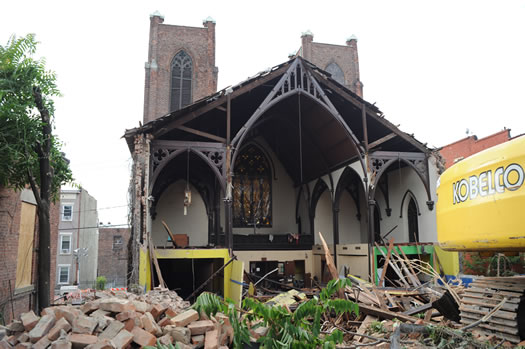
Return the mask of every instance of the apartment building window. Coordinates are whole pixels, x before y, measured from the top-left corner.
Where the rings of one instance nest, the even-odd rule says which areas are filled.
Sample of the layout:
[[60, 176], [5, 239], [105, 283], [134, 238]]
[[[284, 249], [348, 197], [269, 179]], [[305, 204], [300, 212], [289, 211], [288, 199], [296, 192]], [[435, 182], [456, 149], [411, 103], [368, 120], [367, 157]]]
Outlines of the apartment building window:
[[60, 254], [70, 254], [71, 252], [71, 246], [72, 234], [70, 233], [61, 233], [60, 236]]
[[62, 205], [62, 221], [72, 221], [73, 215], [73, 205]]
[[69, 284], [69, 277], [70, 269], [70, 265], [59, 265], [58, 268], [58, 284]]
[[113, 238], [113, 248], [114, 250], [121, 249], [123, 245], [123, 243], [122, 236], [118, 235], [115, 235]]

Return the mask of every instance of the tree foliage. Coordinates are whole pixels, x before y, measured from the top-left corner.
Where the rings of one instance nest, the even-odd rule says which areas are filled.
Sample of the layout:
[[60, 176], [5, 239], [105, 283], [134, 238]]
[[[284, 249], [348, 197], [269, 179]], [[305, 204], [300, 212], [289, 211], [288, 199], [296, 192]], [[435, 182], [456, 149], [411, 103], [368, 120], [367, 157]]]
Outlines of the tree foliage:
[[349, 300], [332, 298], [334, 294], [341, 289], [351, 284], [349, 279], [331, 280], [326, 287], [321, 291], [319, 295], [300, 304], [293, 313], [284, 307], [262, 303], [250, 298], [244, 299], [242, 307], [244, 315], [239, 317], [239, 312], [231, 301], [224, 301], [214, 294], [208, 293], [202, 293], [197, 299], [193, 306], [199, 313], [203, 312], [209, 316], [221, 312], [228, 315], [234, 331], [234, 348], [243, 348], [250, 340], [250, 333], [248, 323], [256, 324], [251, 329], [261, 326], [267, 327], [268, 331], [266, 335], [259, 338], [258, 341], [262, 348], [335, 348], [335, 344], [342, 343], [343, 337], [342, 331], [336, 330], [329, 334], [321, 335], [321, 316], [329, 316], [332, 312], [338, 315], [346, 312], [358, 314], [359, 309], [357, 304]]
[[[45, 174], [51, 179], [51, 196], [56, 198], [61, 185], [72, 180], [72, 176], [68, 163], [60, 149], [62, 144], [51, 132], [47, 133], [42, 131], [45, 125], [52, 126], [54, 107], [53, 97], [61, 96], [56, 84], [55, 73], [45, 69], [45, 59], [35, 59], [37, 44], [33, 33], [21, 38], [12, 37], [5, 46], [0, 46], [0, 185], [21, 189], [34, 182], [38, 188], [41, 183], [40, 161], [42, 157], [49, 157], [50, 172]], [[45, 150], [44, 145], [46, 141], [50, 142], [49, 155]], [[42, 109], [48, 112], [48, 120], [42, 116]]]

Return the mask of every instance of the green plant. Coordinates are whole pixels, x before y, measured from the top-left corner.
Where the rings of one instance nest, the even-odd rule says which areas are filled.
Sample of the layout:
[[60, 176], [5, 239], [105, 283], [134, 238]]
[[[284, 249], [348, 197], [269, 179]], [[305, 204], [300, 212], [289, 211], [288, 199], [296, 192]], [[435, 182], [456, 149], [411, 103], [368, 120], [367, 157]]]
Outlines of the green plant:
[[387, 332], [385, 328], [383, 323], [380, 321], [374, 321], [370, 323], [369, 329], [371, 333], [385, 333]]
[[233, 342], [234, 348], [241, 348], [250, 341], [249, 323], [255, 323], [252, 329], [262, 326], [269, 328], [266, 335], [260, 337], [258, 341], [262, 348], [335, 348], [335, 345], [342, 342], [343, 338], [342, 332], [336, 329], [330, 334], [321, 334], [321, 316], [329, 316], [332, 312], [338, 315], [348, 312], [358, 313], [359, 309], [356, 303], [343, 299], [333, 299], [332, 296], [341, 289], [352, 284], [349, 279], [331, 280], [326, 287], [320, 292], [319, 297], [315, 296], [311, 299], [300, 304], [292, 314], [286, 307], [268, 305], [247, 297], [243, 301], [242, 308], [238, 309], [232, 301], [228, 300], [224, 301], [214, 294], [208, 293], [202, 293], [192, 307], [199, 312], [203, 312], [209, 316], [221, 312], [227, 314], [234, 330], [234, 337]]
[[107, 281], [106, 277], [102, 276], [98, 276], [96, 280], [96, 289], [99, 290], [104, 290]]
[[498, 266], [498, 258], [499, 262], [500, 276], [512, 276], [517, 274], [511, 269], [516, 265], [523, 265], [521, 255], [513, 256], [498, 255], [497, 253], [492, 256], [483, 257], [478, 253], [470, 253], [468, 258], [464, 258], [464, 266], [474, 272], [480, 275], [493, 276], [497, 276]]

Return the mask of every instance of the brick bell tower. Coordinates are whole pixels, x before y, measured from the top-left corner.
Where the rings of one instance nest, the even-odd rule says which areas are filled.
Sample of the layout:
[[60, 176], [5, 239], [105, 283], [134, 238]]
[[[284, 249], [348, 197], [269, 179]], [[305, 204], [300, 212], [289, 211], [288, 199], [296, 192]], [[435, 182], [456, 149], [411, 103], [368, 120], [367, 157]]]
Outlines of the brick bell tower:
[[203, 27], [190, 27], [164, 24], [164, 17], [157, 11], [150, 15], [150, 27], [148, 60], [145, 64], [145, 85], [143, 122], [147, 123], [168, 113], [182, 108], [208, 95], [215, 93], [217, 89], [218, 69], [215, 65], [215, 22], [210, 16], [203, 21]]
[[301, 34], [301, 47], [298, 54], [307, 60], [330, 73], [334, 79], [361, 97], [363, 97], [363, 86], [359, 76], [359, 65], [357, 45], [357, 38], [353, 35], [346, 40], [346, 45], [338, 45], [313, 42], [313, 33], [309, 30]]

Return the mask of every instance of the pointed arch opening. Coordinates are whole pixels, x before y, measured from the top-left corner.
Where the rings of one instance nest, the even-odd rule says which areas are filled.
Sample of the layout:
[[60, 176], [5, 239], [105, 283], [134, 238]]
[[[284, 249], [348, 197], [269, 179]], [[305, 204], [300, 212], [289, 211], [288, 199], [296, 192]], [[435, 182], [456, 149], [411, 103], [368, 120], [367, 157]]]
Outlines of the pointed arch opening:
[[238, 157], [235, 162], [235, 170], [233, 180], [233, 228], [258, 227], [272, 227], [272, 168], [267, 157], [260, 147], [253, 143], [250, 143], [241, 149]]
[[193, 63], [190, 55], [183, 50], [180, 50], [173, 58], [171, 64], [171, 78], [170, 101], [170, 110], [175, 111], [181, 109], [187, 105], [191, 104], [192, 98]]
[[344, 73], [338, 64], [334, 62], [332, 62], [326, 66], [325, 71], [331, 74], [331, 77], [336, 81], [342, 85], [345, 85], [345, 78]]
[[404, 195], [401, 202], [400, 211], [400, 218], [403, 218], [403, 214], [405, 213], [405, 219], [406, 233], [408, 236], [408, 242], [419, 242], [419, 217], [421, 214], [419, 209], [419, 205], [416, 197], [411, 190], [407, 190]]

